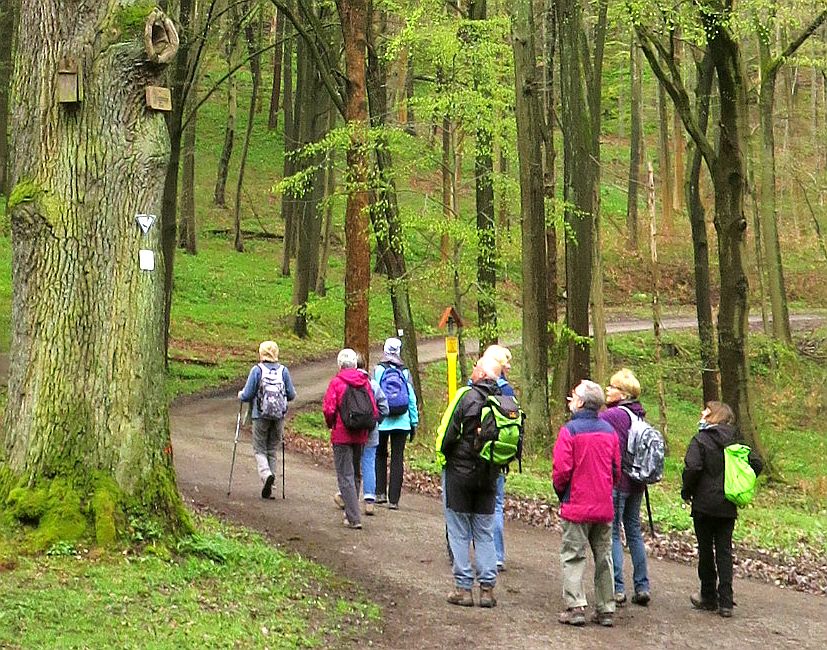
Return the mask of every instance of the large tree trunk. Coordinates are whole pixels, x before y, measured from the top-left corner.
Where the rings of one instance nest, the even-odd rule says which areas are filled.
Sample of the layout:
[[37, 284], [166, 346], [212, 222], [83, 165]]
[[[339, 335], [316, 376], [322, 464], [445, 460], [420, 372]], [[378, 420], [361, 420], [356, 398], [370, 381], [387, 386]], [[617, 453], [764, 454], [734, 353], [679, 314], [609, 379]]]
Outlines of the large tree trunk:
[[[7, 513], [44, 522], [60, 517], [60, 525], [43, 526], [33, 537], [35, 546], [46, 549], [58, 538], [72, 541], [91, 536], [101, 545], [114, 542], [124, 521], [127, 503], [131, 514], [153, 517], [170, 530], [186, 528], [187, 519], [176, 488], [164, 380], [164, 260], [159, 223], [142, 235], [135, 214], [160, 212], [170, 143], [162, 115], [145, 107], [145, 86], [162, 84], [163, 68], [176, 49], [157, 42], [159, 61], [152, 64], [141, 40], [145, 19], [159, 26], [153, 33], [174, 33], [174, 26], [159, 12], [145, 13], [137, 23], [124, 28], [117, 19], [124, 3], [97, 3], [79, 12], [74, 4], [50, 0], [27, 0], [21, 7], [17, 62], [12, 84], [11, 194], [8, 206], [11, 221], [13, 305], [11, 357], [7, 405], [0, 444], [1, 490]], [[83, 75], [83, 99], [76, 104], [57, 104], [56, 73], [62, 59], [73, 54]], [[25, 492], [5, 502], [10, 488], [19, 487], [47, 505], [45, 512], [31, 512]], [[154, 252], [155, 270], [140, 270], [138, 250]], [[126, 3], [136, 14], [143, 3]]]
[[629, 246], [633, 251], [638, 252], [638, 221], [639, 205], [638, 194], [640, 183], [640, 177], [642, 153], [642, 94], [640, 50], [636, 39], [633, 34], [631, 41], [630, 50], [630, 148], [626, 227]]
[[270, 102], [268, 122], [268, 129], [273, 130], [277, 128], [278, 122], [278, 114], [280, 101], [282, 74], [282, 66], [284, 47], [283, 41], [286, 23], [283, 12], [277, 10], [275, 30], [275, 46], [273, 56], [273, 78]]
[[6, 0], [0, 10], [0, 63], [0, 195], [8, 194], [7, 177], [9, 164], [8, 133], [9, 111], [9, 96], [10, 82], [13, 68], [12, 55], [15, 36], [15, 21], [17, 0]]
[[[496, 277], [497, 252], [494, 207], [493, 168], [493, 134], [485, 124], [485, 120], [481, 120], [477, 132], [475, 152], [475, 190], [477, 245], [478, 317], [480, 351], [498, 341], [497, 320]], [[469, 5], [469, 20], [486, 20], [486, 0], [476, 0]], [[474, 85], [478, 87], [482, 80], [475, 77]], [[471, 43], [470, 47], [478, 47], [480, 43]], [[493, 121], [493, 106], [489, 105], [488, 110], [492, 111]]]
[[[402, 356], [411, 374], [416, 395], [422, 409], [423, 395], [419, 369], [416, 328], [411, 307], [409, 282], [404, 251], [404, 234], [400, 217], [390, 149], [385, 141], [384, 132], [380, 130], [375, 150], [377, 179], [377, 200], [371, 210], [371, 216], [378, 249], [384, 252], [383, 266], [387, 275], [395, 326], [403, 341]], [[375, 128], [384, 126], [388, 115], [386, 62], [378, 54], [372, 32], [368, 54], [367, 85], [371, 126]], [[376, 21], [372, 20], [370, 25], [375, 25]]]
[[[719, 400], [718, 364], [710, 292], [709, 252], [705, 211], [700, 192], [700, 178], [702, 162], [702, 155], [698, 146], [692, 146], [686, 177], [685, 191], [692, 236], [697, 323], [700, 348], [701, 372], [704, 402]], [[714, 74], [713, 63], [710, 56], [706, 54], [696, 65], [696, 77], [695, 102], [699, 128], [702, 134], [706, 135], [709, 117], [710, 95]]]
[[369, 12], [367, 0], [336, 0], [341, 25], [345, 58], [346, 91], [345, 96], [345, 118], [351, 131], [351, 142], [347, 153], [348, 181], [349, 186], [345, 218], [346, 256], [345, 281], [345, 345], [362, 353], [367, 361], [369, 352], [369, 292], [370, 284], [369, 195], [367, 184], [370, 166], [367, 144], [368, 112], [366, 82], [366, 46]]
[[171, 88], [172, 110], [167, 115], [167, 124], [170, 142], [170, 156], [166, 172], [161, 217], [162, 246], [164, 261], [164, 291], [165, 295], [164, 318], [164, 350], [166, 355], [169, 345], [169, 334], [172, 299], [174, 260], [177, 241], [177, 213], [183, 115], [188, 91], [187, 80], [190, 67], [190, 49], [191, 31], [196, 0], [180, 0], [178, 21], [180, 25], [179, 50], [171, 75]]
[[525, 380], [523, 394], [523, 401], [526, 413], [526, 436], [529, 443], [537, 448], [544, 442], [549, 442], [547, 300], [546, 281], [545, 211], [543, 191], [543, 163], [541, 147], [542, 137], [541, 126], [543, 122], [541, 88], [536, 67], [535, 30], [531, 0], [516, 0], [512, 5], [512, 43], [515, 67], [517, 141], [521, 202], [521, 231], [523, 286], [522, 338]]
[[[556, 168], [557, 156], [554, 133], [557, 118], [556, 111], [554, 85], [554, 67], [556, 59], [556, 45], [557, 35], [556, 16], [553, 5], [553, 0], [544, 0], [543, 56], [544, 60], [544, 91], [543, 95], [545, 112], [544, 129], [544, 196], [547, 201], [554, 201], [556, 194]], [[557, 223], [546, 226], [547, 290], [548, 323], [555, 324], [558, 319], [557, 295], [558, 277], [557, 250], [558, 246], [557, 233]]]

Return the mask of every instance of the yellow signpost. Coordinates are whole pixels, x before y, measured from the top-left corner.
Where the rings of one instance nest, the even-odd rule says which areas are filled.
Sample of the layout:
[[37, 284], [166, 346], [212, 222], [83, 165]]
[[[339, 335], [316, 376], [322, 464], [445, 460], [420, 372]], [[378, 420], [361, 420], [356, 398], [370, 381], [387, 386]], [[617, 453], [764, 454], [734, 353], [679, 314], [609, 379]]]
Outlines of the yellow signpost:
[[457, 390], [457, 371], [458, 349], [458, 337], [455, 332], [457, 328], [461, 328], [463, 325], [459, 315], [453, 307], [449, 307], [444, 310], [438, 326], [441, 330], [447, 327], [447, 335], [445, 339], [446, 350], [447, 370], [448, 402], [451, 402]]

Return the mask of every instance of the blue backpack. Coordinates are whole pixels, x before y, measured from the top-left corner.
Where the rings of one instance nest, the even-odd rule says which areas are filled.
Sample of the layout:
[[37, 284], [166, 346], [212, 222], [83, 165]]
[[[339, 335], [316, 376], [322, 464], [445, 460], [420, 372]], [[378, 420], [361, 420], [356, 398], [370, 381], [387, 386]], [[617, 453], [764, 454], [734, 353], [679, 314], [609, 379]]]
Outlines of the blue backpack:
[[383, 365], [384, 371], [380, 378], [379, 383], [380, 387], [386, 396], [388, 401], [390, 416], [397, 416], [407, 413], [409, 408], [409, 392], [407, 380], [404, 374], [403, 370], [393, 365]]

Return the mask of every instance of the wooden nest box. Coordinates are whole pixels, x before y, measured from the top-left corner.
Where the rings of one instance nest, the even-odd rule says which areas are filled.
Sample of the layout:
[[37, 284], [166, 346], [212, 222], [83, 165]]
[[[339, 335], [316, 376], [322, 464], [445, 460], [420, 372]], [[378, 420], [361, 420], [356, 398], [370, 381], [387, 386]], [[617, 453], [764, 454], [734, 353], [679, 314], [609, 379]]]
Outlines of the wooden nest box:
[[59, 103], [74, 104], [81, 102], [83, 99], [82, 79], [81, 70], [76, 60], [72, 58], [64, 58], [59, 62], [57, 81], [57, 94]]

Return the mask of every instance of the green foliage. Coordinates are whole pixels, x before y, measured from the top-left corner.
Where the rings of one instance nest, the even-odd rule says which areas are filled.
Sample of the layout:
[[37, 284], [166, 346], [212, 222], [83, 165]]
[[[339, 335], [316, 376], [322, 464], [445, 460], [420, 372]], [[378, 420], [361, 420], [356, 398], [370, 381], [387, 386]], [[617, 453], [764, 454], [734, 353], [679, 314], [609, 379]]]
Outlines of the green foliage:
[[0, 600], [0, 646], [35, 648], [60, 646], [67, 647], [172, 648], [199, 646], [214, 648], [287, 648], [334, 647], [346, 640], [357, 640], [379, 619], [379, 609], [351, 584], [343, 581], [323, 567], [280, 550], [245, 529], [227, 527], [209, 518], [198, 523], [198, 533], [181, 541], [173, 561], [157, 557], [154, 551], [140, 555], [93, 555], [68, 543], [54, 543], [46, 557], [5, 562]]
[[113, 27], [119, 31], [126, 37], [133, 38], [143, 35], [145, 27], [146, 20], [149, 15], [157, 5], [157, 0], [133, 0], [135, 1], [120, 4], [113, 17]]

